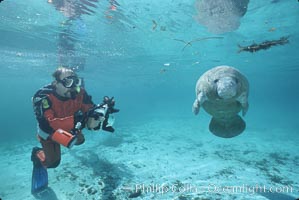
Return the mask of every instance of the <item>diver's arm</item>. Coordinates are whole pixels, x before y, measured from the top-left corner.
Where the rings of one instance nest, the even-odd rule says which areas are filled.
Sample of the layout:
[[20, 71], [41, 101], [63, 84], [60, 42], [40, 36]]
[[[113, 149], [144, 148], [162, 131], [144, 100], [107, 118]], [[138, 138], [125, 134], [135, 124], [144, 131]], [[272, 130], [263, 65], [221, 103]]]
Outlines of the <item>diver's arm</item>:
[[83, 112], [83, 113], [87, 113], [90, 109], [96, 106], [96, 104], [94, 104], [92, 100], [92, 96], [87, 94], [86, 90], [82, 89], [83, 91], [83, 100], [82, 104], [81, 109]]
[[93, 103], [92, 98], [92, 96], [88, 95], [88, 93], [83, 88], [83, 102], [81, 108], [81, 109], [85, 114], [85, 123], [86, 127], [90, 130], [92, 130], [97, 127], [98, 127], [100, 122], [104, 121], [105, 118], [103, 116], [103, 120], [102, 118], [100, 118], [96, 120], [93, 115], [93, 113], [97, 105]]

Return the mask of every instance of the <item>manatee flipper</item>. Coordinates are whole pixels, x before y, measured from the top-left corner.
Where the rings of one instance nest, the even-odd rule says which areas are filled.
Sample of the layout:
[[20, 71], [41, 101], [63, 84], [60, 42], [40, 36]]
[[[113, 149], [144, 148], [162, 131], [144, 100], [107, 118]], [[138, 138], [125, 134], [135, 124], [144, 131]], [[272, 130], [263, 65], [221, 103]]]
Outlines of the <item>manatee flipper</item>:
[[207, 99], [206, 94], [205, 96], [203, 92], [199, 92], [196, 99], [195, 100], [193, 104], [192, 110], [195, 115], [197, 115], [199, 113], [200, 107]]
[[196, 99], [193, 104], [192, 108], [192, 112], [196, 115], [199, 113], [200, 108], [199, 101]]
[[248, 102], [248, 92], [246, 91], [244, 92], [235, 100], [239, 101], [242, 107], [242, 116], [244, 117], [246, 114], [248, 110], [249, 105]]
[[213, 117], [210, 122], [209, 126], [209, 130], [215, 135], [219, 137], [226, 138], [231, 138], [236, 136], [240, 134], [245, 130], [246, 126], [246, 124], [244, 120], [238, 115], [228, 119], [221, 119]]
[[246, 114], [248, 110], [249, 105], [247, 101], [246, 103], [242, 104], [242, 116], [244, 117]]

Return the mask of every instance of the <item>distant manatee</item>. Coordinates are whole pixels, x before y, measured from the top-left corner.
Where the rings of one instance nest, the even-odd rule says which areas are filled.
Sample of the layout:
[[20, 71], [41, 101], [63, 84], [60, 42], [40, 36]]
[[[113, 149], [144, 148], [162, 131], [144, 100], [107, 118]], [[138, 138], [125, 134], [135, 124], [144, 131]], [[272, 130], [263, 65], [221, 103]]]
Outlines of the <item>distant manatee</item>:
[[240, 21], [247, 11], [249, 0], [195, 0], [195, 8], [197, 12], [195, 19], [203, 26], [207, 27], [208, 31], [212, 33], [221, 34], [227, 32], [231, 32], [237, 29], [240, 25]]

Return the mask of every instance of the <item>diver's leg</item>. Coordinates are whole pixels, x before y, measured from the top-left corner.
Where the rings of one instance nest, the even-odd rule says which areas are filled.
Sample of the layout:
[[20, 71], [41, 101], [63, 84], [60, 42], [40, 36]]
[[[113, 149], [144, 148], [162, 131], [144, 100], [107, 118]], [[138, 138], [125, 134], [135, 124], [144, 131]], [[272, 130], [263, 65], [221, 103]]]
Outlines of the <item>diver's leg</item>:
[[84, 143], [85, 142], [85, 138], [83, 134], [81, 133], [83, 132], [79, 132], [77, 135], [77, 140], [75, 144], [76, 145], [80, 145]]
[[61, 158], [61, 149], [60, 144], [57, 143], [49, 139], [47, 140], [41, 139], [40, 141], [43, 148], [43, 150], [45, 154], [45, 158], [46, 158], [44, 163], [43, 164], [48, 168], [55, 168], [60, 164]]
[[36, 194], [41, 191], [48, 187], [48, 175], [46, 166], [42, 165], [45, 161], [45, 156], [44, 152], [41, 148], [35, 147], [32, 149], [31, 160], [33, 163], [32, 179], [31, 192], [32, 194]]
[[47, 168], [55, 168], [59, 165], [61, 158], [61, 152], [60, 145], [57, 143], [49, 139], [45, 140], [39, 137], [40, 142], [42, 146], [42, 148], [36, 147], [33, 148], [32, 152], [31, 159], [33, 163], [32, 182], [31, 192], [35, 195], [47, 188], [48, 184], [48, 177]]

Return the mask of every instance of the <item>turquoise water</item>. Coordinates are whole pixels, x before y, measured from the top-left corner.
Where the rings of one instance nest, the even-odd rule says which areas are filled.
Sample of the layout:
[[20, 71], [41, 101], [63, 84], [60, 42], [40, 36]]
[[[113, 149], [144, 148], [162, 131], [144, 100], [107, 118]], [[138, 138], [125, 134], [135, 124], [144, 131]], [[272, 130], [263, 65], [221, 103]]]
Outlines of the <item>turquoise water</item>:
[[[149, 1], [129, 1], [119, 0], [118, 4], [107, 1], [88, 1], [85, 5], [89, 10], [70, 17], [70, 13], [62, 12], [46, 1], [20, 1], [4, 0], [0, 5], [0, 82], [2, 86], [1, 109], [1, 168], [8, 171], [0, 174], [0, 199], [35, 199], [30, 193], [31, 166], [30, 155], [32, 146], [39, 145], [35, 138], [36, 130], [36, 122], [33, 113], [31, 99], [36, 90], [52, 81], [51, 74], [61, 63], [79, 67], [78, 74], [84, 78], [87, 91], [92, 95], [95, 102], [100, 102], [105, 94], [116, 98], [116, 107], [121, 109], [121, 113], [116, 114], [115, 133], [85, 131], [87, 142], [83, 145], [70, 150], [64, 148], [62, 163], [58, 168], [49, 170], [49, 184], [58, 199], [126, 199], [133, 192], [123, 188], [143, 184], [173, 185], [180, 183], [199, 187], [220, 186], [264, 185], [268, 188], [288, 186], [292, 187], [292, 191], [277, 192], [273, 194], [242, 192], [201, 191], [169, 192], [165, 194], [143, 191], [136, 199], [278, 199], [299, 196], [299, 155], [298, 151], [299, 131], [299, 94], [298, 90], [299, 82], [298, 50], [299, 46], [299, 4], [296, 0], [266, 1], [250, 0], [247, 12], [241, 19], [239, 28], [233, 31], [220, 34], [213, 34], [195, 20], [196, 13], [194, 1], [181, 0]], [[197, 79], [206, 71], [218, 65], [229, 65], [238, 69], [248, 78], [250, 85], [249, 110], [245, 118], [248, 127], [240, 136], [230, 139], [217, 138], [208, 131], [210, 116], [201, 109], [199, 116], [194, 116], [190, 110], [195, 97], [194, 90]], [[238, 44], [245, 46], [269, 40], [276, 40], [283, 36], [289, 36], [289, 43], [253, 53], [245, 52], [238, 53]], [[192, 42], [186, 46], [186, 42], [206, 37], [222, 37]], [[75, 3], [70, 8], [78, 9]], [[112, 4], [116, 6], [116, 10], [111, 8]], [[278, 194], [289, 195], [282, 197]]]

